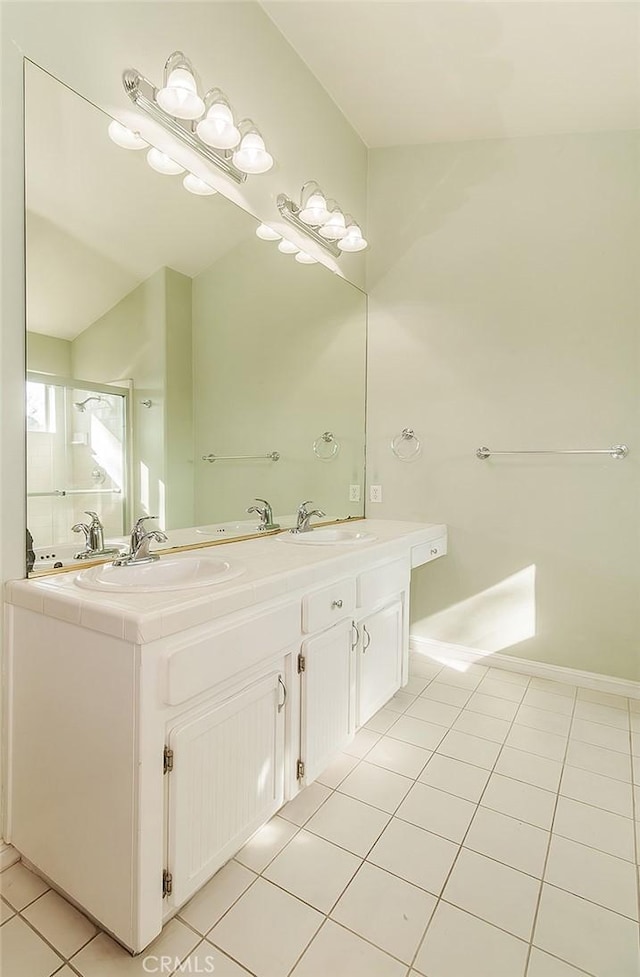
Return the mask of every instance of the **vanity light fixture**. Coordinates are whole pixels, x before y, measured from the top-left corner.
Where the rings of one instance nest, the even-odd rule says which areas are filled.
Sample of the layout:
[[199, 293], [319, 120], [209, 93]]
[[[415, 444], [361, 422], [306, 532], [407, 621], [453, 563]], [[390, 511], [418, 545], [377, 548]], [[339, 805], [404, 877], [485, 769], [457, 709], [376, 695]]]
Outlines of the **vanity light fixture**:
[[272, 168], [274, 161], [272, 156], [267, 152], [263, 138], [254, 123], [250, 120], [245, 120], [240, 123], [241, 138], [238, 148], [234, 151], [232, 160], [237, 169], [246, 174], [263, 174]]
[[313, 264], [317, 263], [317, 259], [306, 253], [299, 250], [295, 257], [296, 262], [303, 264]]
[[196, 153], [208, 163], [215, 165], [238, 184], [244, 182], [248, 174], [266, 173], [274, 164], [273, 157], [268, 151], [260, 131], [249, 118], [236, 123], [230, 103], [225, 94], [218, 88], [211, 88], [203, 98], [199, 95], [197, 76], [191, 63], [181, 51], [175, 51], [165, 63], [163, 86], [159, 90], [136, 69], [127, 69], [123, 74], [123, 85], [128, 96], [141, 111], [158, 123], [181, 143]]
[[174, 117], [189, 120], [199, 119], [205, 111], [205, 103], [198, 93], [197, 83], [192, 65], [182, 52], [176, 50], [165, 63], [164, 72], [163, 87], [155, 93], [155, 99], [157, 103], [165, 112]]
[[282, 236], [276, 231], [268, 225], [264, 224], [260, 224], [257, 228], [255, 233], [258, 238], [265, 241], [279, 241]]
[[309, 181], [302, 186], [299, 204], [284, 194], [280, 194], [277, 199], [277, 205], [282, 218], [305, 234], [334, 257], [339, 257], [341, 253], [361, 251], [368, 246], [360, 228], [350, 215], [345, 215], [335, 200], [327, 200], [326, 196], [316, 181]]

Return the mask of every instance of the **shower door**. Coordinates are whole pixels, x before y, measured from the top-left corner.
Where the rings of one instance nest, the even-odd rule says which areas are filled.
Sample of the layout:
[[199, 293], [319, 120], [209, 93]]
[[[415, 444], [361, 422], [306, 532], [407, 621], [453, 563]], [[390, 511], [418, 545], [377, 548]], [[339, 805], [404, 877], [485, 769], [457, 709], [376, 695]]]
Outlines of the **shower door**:
[[33, 537], [35, 548], [69, 545], [84, 547], [84, 536], [72, 533], [73, 524], [87, 521], [86, 510], [96, 511], [105, 527], [105, 538], [122, 536], [126, 531], [128, 520], [128, 407], [129, 391], [123, 387], [101, 385], [40, 374], [29, 373], [27, 377], [27, 525]]

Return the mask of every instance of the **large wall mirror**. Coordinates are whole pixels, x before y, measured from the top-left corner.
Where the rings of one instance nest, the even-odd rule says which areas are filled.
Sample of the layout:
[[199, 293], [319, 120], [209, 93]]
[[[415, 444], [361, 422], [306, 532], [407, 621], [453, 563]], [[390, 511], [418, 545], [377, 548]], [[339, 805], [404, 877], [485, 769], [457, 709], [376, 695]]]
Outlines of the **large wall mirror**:
[[156, 514], [172, 545], [244, 535], [257, 529], [256, 519], [245, 512], [255, 498], [267, 499], [284, 526], [302, 500], [311, 499], [333, 519], [361, 516], [364, 478], [366, 295], [320, 264], [302, 265], [256, 237], [257, 220], [220, 194], [199, 197], [184, 190], [181, 176], [163, 176], [150, 168], [143, 152], [125, 151], [108, 139], [109, 116], [33, 64], [26, 64], [27, 337], [27, 513], [37, 571], [68, 564], [84, 541], [74, 526], [87, 522], [86, 510], [99, 513], [107, 538], [122, 539], [138, 516]]

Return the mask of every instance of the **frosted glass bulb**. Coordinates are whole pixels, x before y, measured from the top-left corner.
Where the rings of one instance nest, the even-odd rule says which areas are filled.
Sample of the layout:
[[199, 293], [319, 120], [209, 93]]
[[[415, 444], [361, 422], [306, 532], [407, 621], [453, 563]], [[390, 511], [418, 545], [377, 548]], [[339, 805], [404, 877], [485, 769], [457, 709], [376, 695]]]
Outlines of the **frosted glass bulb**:
[[300, 251], [295, 255], [295, 259], [298, 263], [310, 265], [311, 264], [317, 263], [317, 259], [306, 253]]
[[128, 128], [116, 120], [112, 120], [108, 127], [108, 134], [112, 141], [123, 149], [138, 150], [147, 148], [148, 144], [141, 137], [139, 133]]
[[337, 242], [338, 248], [344, 252], [357, 252], [363, 250], [368, 246], [368, 242], [363, 238], [361, 230], [359, 226], [355, 224], [350, 224], [344, 237]]
[[344, 214], [340, 211], [333, 211], [325, 224], [319, 228], [318, 232], [325, 240], [336, 241], [344, 237], [347, 232]]
[[268, 225], [260, 224], [256, 230], [257, 237], [265, 241], [278, 241], [281, 239], [281, 235]]
[[272, 167], [274, 162], [273, 158], [266, 150], [264, 141], [258, 132], [250, 131], [243, 136], [239, 146], [233, 155], [233, 164], [242, 172], [249, 174], [260, 174], [268, 171]]
[[149, 151], [146, 158], [150, 166], [156, 171], [165, 175], [177, 175], [184, 172], [184, 168], [177, 163], [167, 155], [153, 146]]
[[183, 180], [183, 185], [185, 189], [194, 194], [203, 196], [216, 194], [217, 190], [201, 179], [192, 173], [188, 173]]
[[205, 118], [198, 122], [196, 129], [198, 137], [206, 144], [212, 147], [222, 149], [231, 149], [237, 146], [241, 138], [240, 130], [235, 126], [233, 116], [230, 107], [223, 102], [214, 102], [208, 110]]
[[304, 208], [300, 210], [298, 215], [301, 221], [309, 225], [314, 226], [322, 225], [329, 217], [326, 199], [321, 192], [314, 192], [310, 196], [306, 203]]
[[300, 251], [295, 245], [286, 239], [282, 239], [278, 245], [278, 249], [281, 253], [288, 254], [296, 254]]
[[165, 112], [174, 117], [185, 119], [198, 119], [203, 113], [205, 108], [203, 99], [198, 95], [196, 81], [192, 73], [185, 67], [176, 67], [170, 73], [163, 88], [156, 93], [156, 101]]

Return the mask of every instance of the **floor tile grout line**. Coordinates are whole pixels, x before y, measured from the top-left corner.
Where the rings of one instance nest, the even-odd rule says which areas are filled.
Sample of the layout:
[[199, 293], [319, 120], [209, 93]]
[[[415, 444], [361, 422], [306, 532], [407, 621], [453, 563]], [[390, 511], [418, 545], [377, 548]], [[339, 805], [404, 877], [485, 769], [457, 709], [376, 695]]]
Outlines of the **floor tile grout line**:
[[[566, 740], [565, 752], [562, 763], [562, 770], [555, 801], [549, 831], [549, 837], [544, 861], [542, 869], [542, 876], [533, 918], [528, 952], [524, 970], [524, 977], [527, 977], [530, 965], [532, 949], [539, 915], [543, 889], [545, 883], [545, 879], [553, 837], [553, 828], [560, 796], [560, 790], [569, 747], [569, 735]], [[569, 734], [573, 724], [577, 699], [577, 691], [573, 699], [573, 705], [569, 730]]]
[[[489, 783], [506, 743], [506, 737], [498, 752], [494, 763], [489, 772], [489, 776], [476, 804], [476, 808], [459, 845], [458, 850], [443, 884], [432, 913], [423, 932], [422, 936], [418, 944], [410, 965], [410, 970], [415, 969], [415, 962], [426, 939], [430, 926], [441, 903], [448, 901], [443, 896], [452, 874], [460, 856], [464, 843], [474, 821]], [[529, 688], [530, 682], [530, 678], [525, 687], [525, 691]], [[486, 920], [482, 921], [489, 925], [494, 925]], [[510, 723], [510, 729], [513, 725], [515, 719]]]

